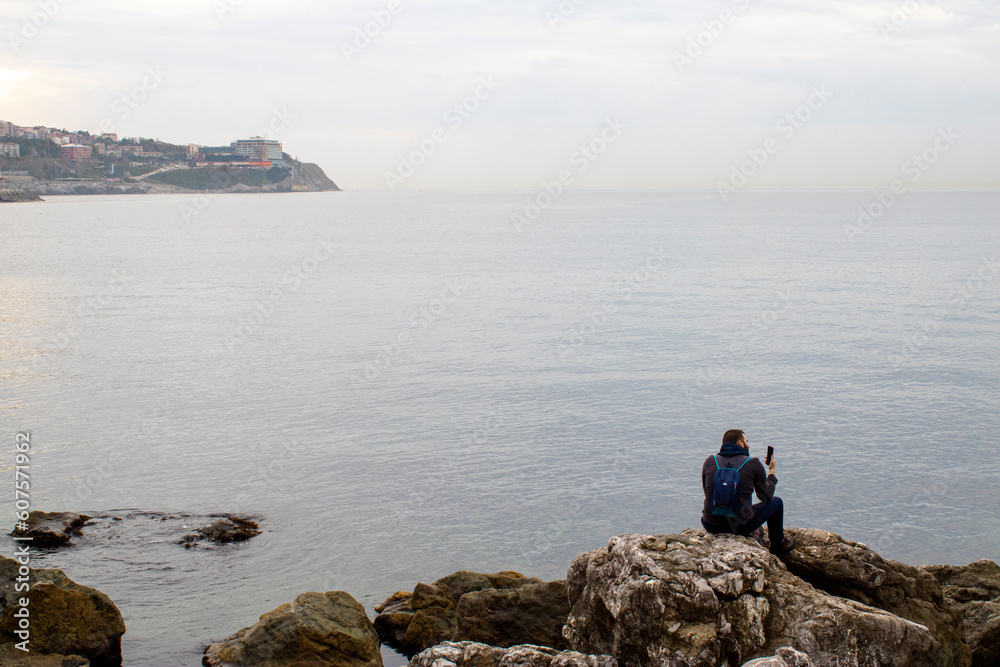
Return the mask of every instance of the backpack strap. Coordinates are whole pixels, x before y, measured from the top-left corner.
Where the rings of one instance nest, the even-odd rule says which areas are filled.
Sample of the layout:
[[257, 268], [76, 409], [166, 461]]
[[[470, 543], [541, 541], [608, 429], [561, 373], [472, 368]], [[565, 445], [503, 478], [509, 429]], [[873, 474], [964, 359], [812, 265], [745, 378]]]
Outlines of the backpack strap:
[[[741, 470], [752, 457], [747, 456], [746, 460], [736, 469], [737, 472]], [[717, 467], [717, 471], [722, 469], [718, 461], [717, 455], [713, 455], [713, 458]], [[727, 469], [730, 469], [727, 465]]]

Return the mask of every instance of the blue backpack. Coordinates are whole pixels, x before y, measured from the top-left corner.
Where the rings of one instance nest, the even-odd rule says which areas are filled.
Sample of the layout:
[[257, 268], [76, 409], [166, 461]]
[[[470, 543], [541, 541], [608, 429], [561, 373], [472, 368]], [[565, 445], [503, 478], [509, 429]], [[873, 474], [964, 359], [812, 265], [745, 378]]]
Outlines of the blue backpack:
[[712, 514], [721, 517], [739, 517], [742, 503], [742, 493], [740, 477], [740, 470], [750, 460], [750, 456], [736, 469], [719, 466], [717, 455], [713, 456], [717, 469], [713, 480], [712, 501]]

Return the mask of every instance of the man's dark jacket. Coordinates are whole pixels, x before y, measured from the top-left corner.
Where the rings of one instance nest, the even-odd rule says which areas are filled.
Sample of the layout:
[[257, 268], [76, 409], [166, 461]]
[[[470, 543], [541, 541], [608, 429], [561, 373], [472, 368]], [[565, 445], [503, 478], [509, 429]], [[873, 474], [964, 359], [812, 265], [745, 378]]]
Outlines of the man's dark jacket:
[[[705, 493], [705, 501], [703, 511], [703, 520], [709, 527], [718, 528], [720, 532], [738, 532], [741, 527], [755, 516], [751, 501], [752, 494], [755, 489], [760, 502], [769, 502], [774, 494], [777, 478], [773, 475], [768, 475], [762, 462], [757, 458], [752, 458], [740, 469], [740, 477], [742, 497], [742, 509], [739, 517], [720, 517], [712, 514], [711, 500], [715, 473], [717, 469], [714, 457], [709, 457], [704, 463], [702, 471], [703, 488]], [[739, 468], [748, 457], [745, 450], [737, 445], [725, 444], [717, 456], [720, 467]]]

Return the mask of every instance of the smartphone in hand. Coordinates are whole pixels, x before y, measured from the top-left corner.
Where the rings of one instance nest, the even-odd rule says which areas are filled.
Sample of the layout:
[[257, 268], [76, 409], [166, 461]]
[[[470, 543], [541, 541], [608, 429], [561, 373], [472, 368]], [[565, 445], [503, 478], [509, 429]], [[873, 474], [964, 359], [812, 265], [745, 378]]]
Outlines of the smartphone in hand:
[[770, 465], [773, 454], [773, 450], [774, 451], [772, 446], [768, 446], [767, 451], [765, 462], [768, 466]]

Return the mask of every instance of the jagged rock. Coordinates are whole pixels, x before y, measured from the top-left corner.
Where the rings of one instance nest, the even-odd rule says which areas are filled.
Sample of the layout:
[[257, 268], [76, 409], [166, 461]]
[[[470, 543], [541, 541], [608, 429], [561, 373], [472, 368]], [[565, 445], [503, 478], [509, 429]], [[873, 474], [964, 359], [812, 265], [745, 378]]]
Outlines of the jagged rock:
[[193, 543], [202, 539], [207, 539], [220, 544], [245, 541], [260, 534], [259, 525], [252, 520], [236, 516], [225, 516], [209, 526], [197, 529], [197, 535], [186, 535], [180, 542], [188, 547]]
[[327, 593], [311, 592], [300, 594], [294, 602], [281, 605], [273, 611], [262, 615], [259, 622], [236, 633], [221, 643], [210, 645], [206, 650], [202, 665], [220, 667], [227, 665], [252, 665], [256, 667], [297, 667], [333, 665], [340, 667], [383, 667], [378, 637], [363, 607], [346, 592], [332, 591]]
[[32, 537], [31, 546], [37, 548], [61, 547], [70, 545], [72, 536], [81, 534], [80, 530], [91, 517], [71, 512], [53, 512], [31, 511], [26, 522], [27, 527], [22, 530], [16, 529], [10, 534], [16, 537]]
[[445, 592], [435, 585], [419, 583], [415, 588], [413, 593], [398, 592], [374, 608], [378, 614], [374, 620], [374, 625], [383, 643], [408, 655], [451, 638], [454, 632], [456, 621], [453, 602]]
[[969, 645], [972, 651], [972, 667], [993, 667], [1000, 664], [1000, 566], [989, 560], [981, 560], [966, 566], [926, 566], [921, 569], [932, 575], [941, 583], [948, 606], [961, 618], [965, 642]]
[[952, 653], [949, 664], [961, 665], [969, 663], [971, 653], [965, 642], [957, 615], [945, 604], [941, 586], [931, 573], [899, 562], [885, 559], [863, 544], [843, 540], [839, 535], [819, 530], [791, 529], [787, 532], [795, 538], [798, 547], [782, 559], [788, 570], [816, 587], [830, 594], [858, 601], [890, 612], [896, 615], [927, 627], [945, 650]]
[[531, 645], [522, 645], [505, 648], [501, 648], [480, 643], [464, 641], [456, 643], [446, 642], [423, 651], [411, 659], [408, 667], [617, 667], [617, 661], [612, 657], [605, 655], [587, 655], [571, 651], [560, 651], [550, 648]]
[[[92, 588], [75, 584], [61, 570], [30, 568], [30, 647], [33, 652], [44, 654], [80, 655], [86, 657], [94, 667], [121, 666], [121, 637], [126, 630], [122, 615], [108, 596]], [[0, 628], [5, 640], [21, 640], [14, 634], [19, 628], [15, 613], [20, 609], [19, 600], [26, 593], [16, 590], [20, 566], [17, 561], [0, 557], [0, 583], [3, 595], [0, 599]]]
[[382, 642], [391, 647], [401, 650], [405, 643], [405, 635], [416, 612], [410, 603], [412, 592], [398, 591], [374, 608], [377, 614], [374, 620], [374, 626]]
[[[453, 638], [458, 626], [457, 606], [466, 594], [489, 589], [508, 590], [531, 584], [540, 584], [542, 580], [526, 577], [518, 572], [506, 571], [490, 575], [468, 571], [459, 571], [438, 580], [432, 584], [419, 583], [412, 593], [398, 592], [374, 608], [378, 614], [373, 622], [382, 642], [410, 657], [422, 650]], [[525, 643], [527, 639], [510, 642], [510, 644]]]
[[431, 607], [440, 607], [445, 608], [451, 605], [449, 596], [441, 589], [435, 585], [430, 585], [422, 583], [418, 583], [410, 597], [409, 604], [415, 610], [419, 610]]
[[443, 590], [456, 606], [463, 594], [491, 588], [498, 589], [509, 589], [531, 583], [541, 583], [541, 579], [526, 577], [518, 572], [510, 571], [505, 571], [494, 574], [485, 574], [468, 571], [459, 571], [435, 581], [434, 585]]
[[500, 590], [492, 588], [467, 593], [461, 597], [456, 610], [457, 626], [452, 641], [474, 641], [500, 647], [508, 647], [520, 644], [530, 644], [559, 649], [567, 648], [562, 630], [570, 610], [566, 581], [559, 581], [524, 585], [516, 588]]
[[26, 653], [16, 648], [12, 642], [8, 644], [0, 644], [0, 664], [4, 667], [90, 667], [90, 662], [85, 658], [78, 655], [68, 656], [64, 655], [40, 654], [32, 652]]
[[708, 535], [702, 530], [688, 530], [681, 534], [665, 536], [627, 535], [612, 538], [607, 547], [579, 556], [570, 567], [568, 581], [572, 609], [563, 633], [572, 649], [587, 653], [614, 655], [624, 667], [711, 667], [740, 664], [756, 657], [772, 655], [781, 647], [793, 646], [808, 655], [815, 667], [853, 664], [886, 667], [967, 667], [968, 663], [950, 647], [944, 647], [927, 627], [873, 606], [828, 594], [788, 571], [784, 564], [753, 540], [732, 535]]
[[456, 623], [456, 619], [453, 607], [444, 608], [435, 606], [417, 610], [412, 617], [404, 633], [403, 642], [404, 647], [425, 647], [434, 645], [448, 639], [453, 635]]
[[813, 667], [808, 656], [790, 647], [783, 647], [778, 650], [775, 656], [760, 658], [751, 661], [744, 664], [743, 667]]

